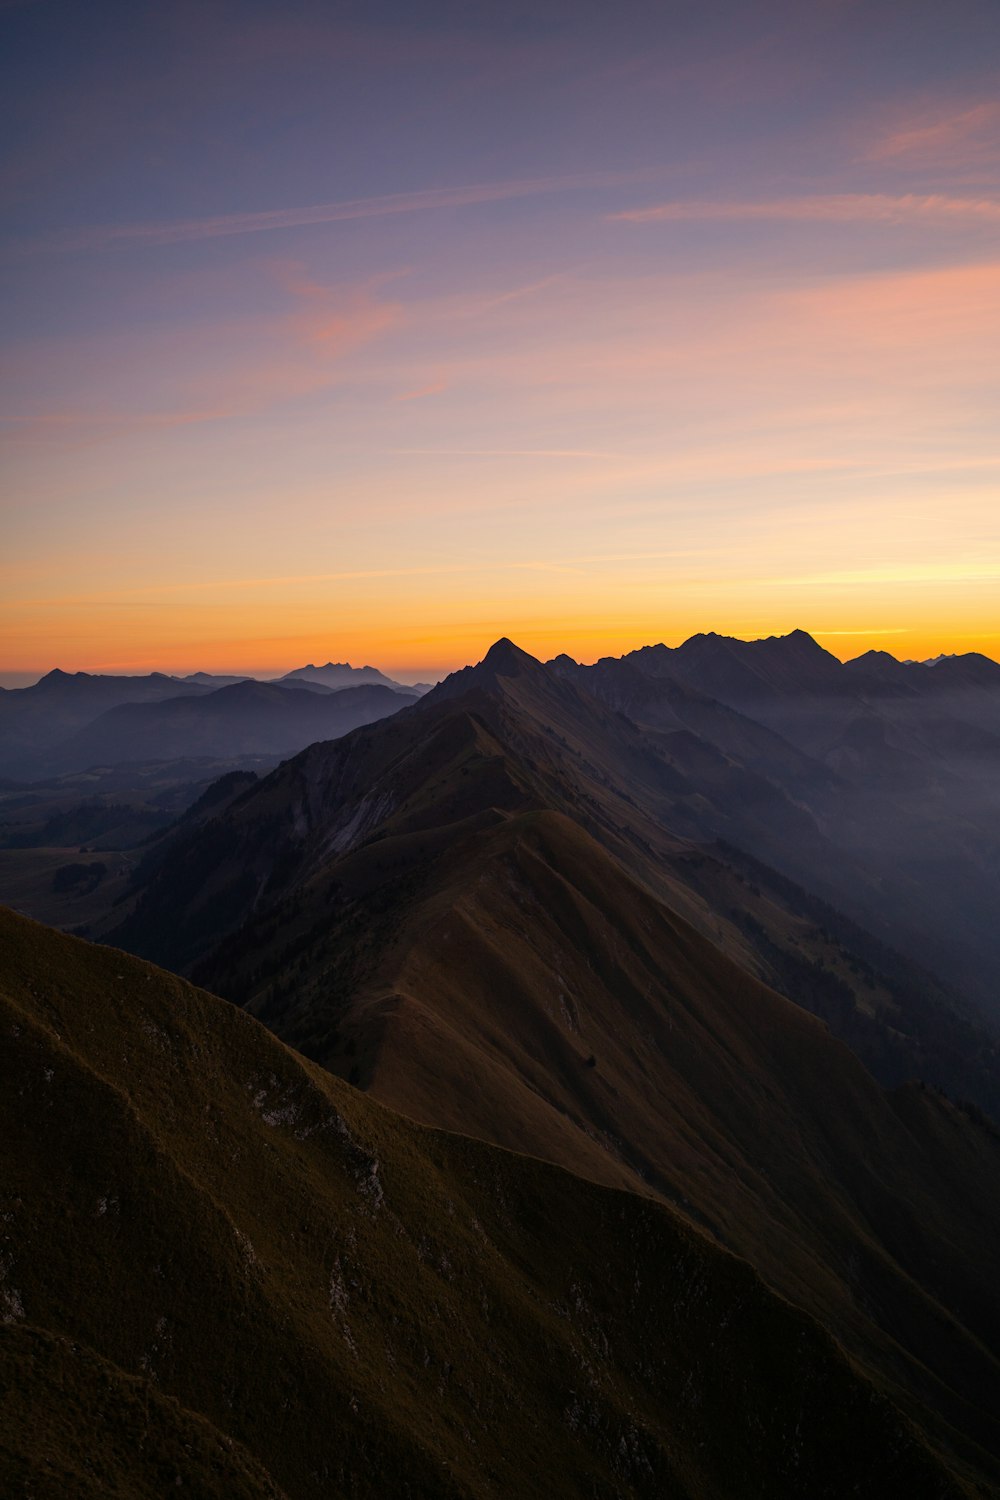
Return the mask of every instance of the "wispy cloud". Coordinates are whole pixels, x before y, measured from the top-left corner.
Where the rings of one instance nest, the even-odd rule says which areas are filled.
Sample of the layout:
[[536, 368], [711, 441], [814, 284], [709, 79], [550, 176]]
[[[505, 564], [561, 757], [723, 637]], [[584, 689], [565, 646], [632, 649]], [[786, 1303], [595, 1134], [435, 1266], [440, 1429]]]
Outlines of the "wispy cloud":
[[403, 403], [419, 400], [443, 393], [448, 389], [448, 381], [442, 378], [430, 381], [423, 385], [399, 394], [395, 399]]
[[901, 160], [916, 159], [923, 163], [937, 163], [944, 159], [976, 157], [985, 152], [995, 156], [1000, 150], [998, 131], [1000, 127], [1000, 101], [990, 100], [957, 112], [927, 114], [913, 118], [878, 138], [867, 153], [871, 160]]
[[1000, 563], [976, 559], [967, 561], [957, 560], [937, 562], [931, 561], [882, 565], [801, 576], [770, 579], [770, 583], [795, 586], [883, 585], [944, 584], [974, 582], [1000, 578]]
[[624, 455], [607, 451], [583, 449], [503, 448], [398, 448], [391, 451], [398, 456], [427, 457], [499, 458], [528, 458], [607, 460], [620, 460]]
[[955, 222], [1000, 222], [1000, 199], [988, 197], [968, 198], [936, 194], [910, 195], [873, 194], [834, 194], [745, 201], [677, 200], [607, 215], [610, 220], [638, 223], [700, 221], [791, 220], [830, 223], [866, 222], [870, 223]]
[[657, 175], [655, 168], [627, 171], [609, 171], [480, 183], [310, 205], [171, 221], [101, 225], [56, 232], [45, 241], [49, 248], [68, 251], [101, 249], [122, 244], [155, 246], [403, 214], [444, 209], [578, 191], [597, 190], [646, 180]]
[[[194, 330], [182, 345], [184, 358], [176, 382], [167, 381], [166, 400], [141, 410], [127, 401], [93, 399], [58, 409], [0, 416], [0, 443], [12, 446], [49, 442], [87, 445], [242, 417], [325, 390], [344, 378], [345, 360], [399, 322], [401, 307], [377, 295], [378, 278], [351, 287], [325, 286], [308, 280], [297, 265], [271, 266], [294, 302], [294, 310], [285, 317], [261, 320], [258, 324]], [[101, 368], [99, 354], [91, 363], [86, 378], [97, 387], [115, 371]], [[185, 364], [199, 373], [188, 374]]]
[[532, 296], [556, 284], [564, 283], [568, 275], [568, 271], [562, 271], [493, 296], [484, 301], [474, 302], [468, 311], [479, 314]]
[[93, 605], [101, 607], [156, 608], [172, 607], [169, 602], [172, 596], [203, 592], [216, 593], [225, 590], [253, 590], [292, 587], [318, 583], [360, 581], [417, 577], [431, 577], [443, 574], [459, 574], [468, 571], [464, 566], [439, 566], [341, 570], [332, 572], [269, 575], [240, 578], [189, 579], [145, 586], [142, 598], [134, 598], [134, 591], [124, 591], [117, 596], [108, 592], [24, 598], [18, 603], [25, 607], [39, 607]]

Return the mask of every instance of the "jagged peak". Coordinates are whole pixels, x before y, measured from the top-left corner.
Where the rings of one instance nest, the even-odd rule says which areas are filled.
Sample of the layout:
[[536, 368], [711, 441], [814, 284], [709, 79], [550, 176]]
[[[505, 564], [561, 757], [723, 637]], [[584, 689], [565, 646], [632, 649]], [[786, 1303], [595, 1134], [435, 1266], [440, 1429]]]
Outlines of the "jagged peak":
[[845, 663], [849, 667], [884, 665], [885, 666], [898, 666], [903, 664], [889, 652], [880, 649], [872, 648]]
[[773, 649], [778, 648], [789, 648], [804, 649], [825, 656], [829, 655], [808, 631], [801, 628], [796, 628], [783, 635], [774, 635], [763, 637], [747, 643], [758, 647], [767, 646]]
[[727, 635], [714, 631], [700, 632], [686, 639], [678, 649], [681, 652], [710, 648], [729, 651], [753, 650], [755, 654], [765, 651], [769, 654], [780, 652], [808, 653], [818, 658], [831, 656], [810, 633], [799, 627], [785, 634], [749, 639]]
[[519, 647], [507, 637], [501, 637], [490, 648], [480, 662], [452, 673], [420, 700], [422, 704], [432, 704], [478, 688], [493, 690], [503, 681], [531, 678], [557, 686], [561, 680], [558, 671], [550, 671], [537, 659]]
[[506, 676], [520, 675], [526, 671], [538, 670], [543, 666], [537, 659], [519, 647], [507, 637], [501, 637], [491, 647], [479, 664], [479, 668], [487, 668], [495, 674]]

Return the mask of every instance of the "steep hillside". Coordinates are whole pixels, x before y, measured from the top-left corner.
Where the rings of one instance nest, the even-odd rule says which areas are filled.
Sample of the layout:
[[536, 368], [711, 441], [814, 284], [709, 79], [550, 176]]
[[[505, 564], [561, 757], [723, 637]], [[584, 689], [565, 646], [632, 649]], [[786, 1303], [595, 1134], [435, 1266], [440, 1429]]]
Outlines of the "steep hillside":
[[145, 964], [0, 913], [4, 1195], [0, 1269], [0, 1474], [5, 1492], [44, 1499], [173, 1493], [297, 1500], [321, 1497], [657, 1496], [685, 1500], [857, 1495], [877, 1500], [986, 1494], [969, 1470], [943, 1459], [808, 1317], [769, 1292], [748, 1266], [712, 1245], [659, 1203], [589, 1184], [550, 1165], [406, 1123], [289, 1051], [245, 1014]]
[[1000, 1396], [1000, 1312], [994, 1290], [995, 1187], [1000, 1186], [1000, 1145], [985, 1127], [970, 1129], [973, 1156], [961, 1167], [927, 1130], [941, 1111], [961, 1122], [956, 1110], [914, 1086], [887, 1096], [818, 1022], [749, 978], [623, 874], [590, 838], [558, 813], [524, 813], [453, 832], [445, 854], [433, 837], [376, 840], [221, 950], [204, 973], [225, 977], [274, 1031], [408, 1115], [552, 1159], [599, 1181], [655, 1192], [757, 1267], [771, 1284], [818, 1316], [870, 1367], [948, 1412], [948, 1420], [995, 1449], [1000, 1436], [987, 1412]]

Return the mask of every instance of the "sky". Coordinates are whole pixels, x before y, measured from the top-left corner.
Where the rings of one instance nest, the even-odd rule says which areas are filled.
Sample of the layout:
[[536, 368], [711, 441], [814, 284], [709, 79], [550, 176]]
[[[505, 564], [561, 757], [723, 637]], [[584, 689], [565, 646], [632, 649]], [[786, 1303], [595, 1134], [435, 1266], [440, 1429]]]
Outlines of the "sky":
[[380, 3], [0, 0], [0, 285], [0, 682], [47, 670], [279, 672], [307, 661], [371, 662], [404, 677], [433, 677], [476, 658], [501, 634], [544, 658], [564, 650], [583, 661], [708, 629], [751, 638], [803, 628], [844, 659], [876, 646], [905, 659], [975, 649], [1000, 658], [1000, 9], [995, 0], [724, 0], [720, 3]]

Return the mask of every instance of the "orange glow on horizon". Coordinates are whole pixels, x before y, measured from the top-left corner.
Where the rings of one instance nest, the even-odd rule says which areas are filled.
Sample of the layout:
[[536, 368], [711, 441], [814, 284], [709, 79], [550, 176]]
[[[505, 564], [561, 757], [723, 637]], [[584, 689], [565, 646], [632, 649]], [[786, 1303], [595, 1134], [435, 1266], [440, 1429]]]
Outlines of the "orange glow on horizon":
[[270, 637], [190, 636], [182, 630], [175, 643], [129, 639], [127, 647], [110, 653], [102, 631], [88, 644], [85, 635], [67, 652], [65, 639], [52, 640], [52, 655], [39, 661], [36, 637], [19, 656], [8, 654], [0, 664], [0, 681], [30, 673], [41, 675], [56, 666], [66, 671], [134, 675], [157, 671], [179, 676], [200, 670], [218, 674], [239, 673], [260, 677], [277, 676], [309, 662], [348, 661], [354, 666], [373, 665], [391, 676], [432, 681], [482, 658], [494, 640], [505, 635], [543, 661], [563, 652], [584, 663], [662, 642], [672, 648], [702, 630], [748, 640], [805, 629], [831, 654], [844, 661], [874, 649], [885, 651], [900, 659], [924, 660], [942, 654], [977, 652], [1000, 661], [1000, 631], [987, 628], [956, 633], [943, 625], [857, 629], [811, 627], [808, 619], [747, 622], [746, 618], [733, 622], [717, 619], [685, 623], [649, 620], [648, 625], [530, 619], [469, 622], [464, 628], [439, 630], [403, 626], [383, 632], [362, 632], [345, 629]]

